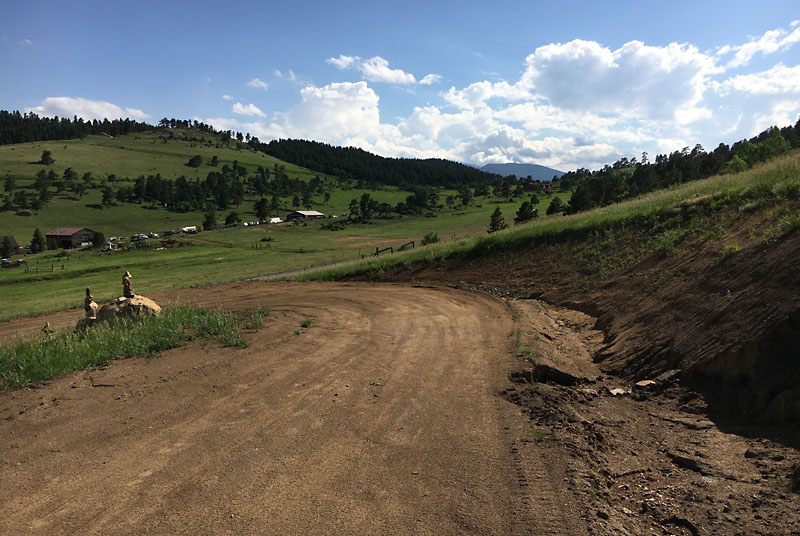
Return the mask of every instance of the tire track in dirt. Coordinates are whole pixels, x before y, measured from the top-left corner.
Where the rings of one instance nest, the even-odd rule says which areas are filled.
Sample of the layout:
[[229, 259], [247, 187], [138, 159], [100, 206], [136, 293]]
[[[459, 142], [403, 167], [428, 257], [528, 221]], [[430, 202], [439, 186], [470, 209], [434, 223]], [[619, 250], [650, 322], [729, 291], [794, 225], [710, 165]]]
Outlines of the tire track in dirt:
[[[498, 396], [515, 364], [507, 335], [513, 323], [503, 302], [478, 293], [388, 285], [251, 282], [175, 292], [168, 297], [235, 310], [271, 307], [266, 328], [249, 336], [249, 348], [237, 350], [198, 345], [166, 352], [160, 358], [120, 360], [103, 370], [76, 372], [37, 388], [0, 393], [0, 475], [2, 483], [0, 532], [18, 534], [548, 534], [565, 533], [570, 512], [562, 506], [557, 477], [548, 476], [548, 466], [530, 451], [536, 444], [518, 442], [529, 433], [529, 424], [516, 407]], [[314, 326], [294, 335], [304, 317], [314, 317]]]

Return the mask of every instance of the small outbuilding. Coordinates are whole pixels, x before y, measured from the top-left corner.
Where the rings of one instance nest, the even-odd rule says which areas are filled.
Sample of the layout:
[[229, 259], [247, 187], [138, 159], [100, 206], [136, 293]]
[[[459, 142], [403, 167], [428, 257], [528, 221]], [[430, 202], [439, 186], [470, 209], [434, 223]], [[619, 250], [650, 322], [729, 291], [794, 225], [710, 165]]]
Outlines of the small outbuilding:
[[62, 248], [67, 249], [80, 247], [85, 244], [94, 242], [97, 233], [91, 229], [85, 228], [56, 228], [46, 233], [45, 237], [46, 243], [48, 249], [55, 249]]
[[294, 211], [287, 214], [286, 219], [287, 222], [297, 221], [298, 220], [305, 221], [317, 219], [321, 219], [325, 218], [325, 214], [315, 211]]
[[17, 242], [13, 236], [9, 235], [0, 235], [0, 246], [2, 246], [5, 242], [7, 238], [12, 248], [12, 253], [16, 255], [21, 253], [21, 250]]

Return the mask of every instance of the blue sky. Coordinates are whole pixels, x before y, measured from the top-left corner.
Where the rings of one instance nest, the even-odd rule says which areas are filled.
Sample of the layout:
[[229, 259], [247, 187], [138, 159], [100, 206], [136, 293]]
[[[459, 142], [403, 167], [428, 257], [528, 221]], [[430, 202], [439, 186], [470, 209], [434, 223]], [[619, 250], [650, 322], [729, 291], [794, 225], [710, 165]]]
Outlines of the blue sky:
[[195, 118], [221, 128], [250, 133], [263, 140], [292, 137], [360, 147], [387, 156], [440, 157], [471, 163], [532, 162], [567, 170], [582, 166], [596, 168], [624, 156], [653, 155], [701, 143], [708, 149], [752, 135], [773, 124], [795, 123], [800, 115], [800, 12], [797, 1], [547, 2], [347, 2], [148, 2], [34, 2], [6, 2], [0, 22], [0, 109], [89, 118], [126, 116], [155, 123], [162, 117]]

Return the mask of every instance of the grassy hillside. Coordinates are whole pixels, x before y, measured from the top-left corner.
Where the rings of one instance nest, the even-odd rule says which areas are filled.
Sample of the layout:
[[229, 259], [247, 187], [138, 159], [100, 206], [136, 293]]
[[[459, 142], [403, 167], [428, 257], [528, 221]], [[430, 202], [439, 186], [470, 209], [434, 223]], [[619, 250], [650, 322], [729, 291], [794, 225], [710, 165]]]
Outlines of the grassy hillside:
[[[262, 153], [253, 152], [248, 146], [232, 141], [224, 145], [217, 136], [192, 130], [173, 129], [169, 131], [158, 130], [153, 132], [127, 135], [119, 137], [91, 136], [81, 139], [28, 143], [0, 146], [0, 177], [4, 178], [9, 175], [17, 179], [32, 179], [40, 169], [53, 169], [60, 176], [67, 167], [71, 167], [81, 175], [86, 172], [91, 172], [97, 177], [104, 177], [108, 174], [131, 178], [158, 173], [167, 178], [175, 178], [184, 174], [188, 179], [205, 177], [214, 168], [206, 164], [216, 155], [219, 160], [219, 166], [232, 163], [236, 160], [252, 172], [259, 166], [272, 168], [275, 164], [284, 165], [289, 176], [310, 177], [319, 174], [287, 163]], [[50, 151], [55, 161], [51, 167], [37, 164], [44, 150]], [[197, 168], [186, 166], [188, 160], [195, 155], [202, 155], [205, 164]]]
[[[744, 204], [750, 210], [767, 207], [782, 199], [800, 197], [800, 151], [796, 150], [784, 156], [741, 173], [719, 175], [704, 180], [689, 182], [673, 188], [658, 191], [620, 203], [567, 216], [545, 218], [489, 235], [482, 234], [443, 244], [430, 246], [423, 249], [394, 256], [367, 260], [303, 275], [302, 279], [333, 279], [368, 273], [379, 273], [401, 266], [440, 261], [452, 257], [479, 255], [516, 247], [525, 244], [531, 245], [574, 236], [586, 236], [635, 221], [664, 226], [667, 232], [676, 221], [672, 221], [681, 211], [681, 204], [691, 204], [708, 196], [711, 209], [724, 207], [733, 199]], [[780, 215], [766, 240], [772, 240], [800, 225], [800, 215], [791, 211]], [[666, 234], [662, 239], [668, 242], [671, 238]]]
[[[286, 163], [264, 154], [255, 152], [245, 145], [234, 141], [223, 143], [218, 137], [195, 131], [177, 129], [168, 132], [160, 131], [118, 137], [94, 136], [73, 140], [30, 143], [0, 146], [0, 178], [14, 178], [17, 189], [22, 189], [32, 195], [36, 172], [53, 170], [60, 177], [66, 168], [72, 168], [81, 178], [85, 172], [91, 172], [98, 187], [109, 183], [104, 179], [111, 174], [116, 176], [113, 186], [130, 186], [136, 177], [158, 174], [170, 180], [184, 175], [187, 179], [203, 179], [211, 172], [237, 161], [252, 174], [260, 166], [273, 170], [276, 165], [282, 166], [291, 178], [309, 179], [322, 174]], [[44, 232], [55, 227], [88, 227], [107, 236], [157, 232], [202, 223], [203, 211], [196, 211], [183, 213], [160, 210], [145, 204], [126, 203], [111, 207], [101, 207], [101, 190], [90, 189], [81, 197], [68, 192], [55, 195], [48, 205], [37, 211], [0, 211], [0, 234], [13, 234], [21, 244], [28, 243], [36, 227]], [[36, 163], [45, 150], [50, 151], [55, 161], [50, 167]], [[229, 208], [239, 212], [245, 218], [252, 210], [252, 199], [239, 206]], [[195, 168], [186, 165], [191, 156], [202, 155], [205, 165]], [[207, 165], [215, 155], [219, 164], [215, 167]]]
[[[339, 219], [311, 222], [307, 225], [236, 226], [179, 238], [188, 245], [172, 249], [157, 249], [157, 242], [150, 248], [102, 255], [95, 250], [66, 253], [54, 250], [24, 257], [29, 269], [0, 269], [0, 300], [6, 305], [0, 312], [0, 320], [78, 306], [85, 287], [90, 286], [99, 301], [117, 297], [121, 273], [130, 269], [140, 292], [147, 293], [174, 288], [231, 280], [358, 259], [378, 248], [395, 247], [414, 240], [418, 248], [423, 235], [436, 232], [445, 244], [476, 233], [485, 234], [492, 210], [500, 207], [509, 226], [524, 197], [514, 200], [479, 197], [467, 207], [446, 207], [447, 196], [455, 196], [455, 191], [439, 190], [440, 209], [425, 216], [397, 216], [375, 220], [370, 224], [351, 224], [338, 231], [324, 230], [323, 224], [343, 220], [351, 202], [366, 193], [379, 202], [395, 204], [405, 200], [411, 193], [389, 186], [376, 190], [342, 187], [329, 180], [326, 195], [315, 193], [312, 197], [312, 208]], [[15, 179], [15, 191], [24, 190], [32, 197], [35, 174], [41, 169], [54, 170], [60, 177], [69, 166], [81, 177], [91, 171], [97, 185], [130, 186], [135, 176], [156, 174], [169, 179], [182, 175], [203, 180], [207, 174], [237, 160], [251, 175], [260, 165], [272, 169], [276, 165], [283, 166], [288, 176], [305, 180], [324, 175], [275, 160], [237, 143], [223, 144], [215, 137], [195, 131], [174, 130], [117, 137], [94, 136], [78, 140], [21, 144], [0, 147], [0, 172]], [[35, 227], [44, 232], [56, 227], [88, 227], [108, 237], [175, 230], [188, 225], [201, 225], [205, 211], [176, 212], [148, 203], [124, 203], [102, 208], [100, 187], [80, 195], [67, 191], [55, 195], [48, 205], [37, 210], [0, 210], [0, 235], [12, 234], [22, 246], [29, 244]], [[254, 206], [257, 196], [249, 192], [241, 205], [215, 212], [220, 223], [229, 211], [236, 211], [244, 221], [256, 220]], [[187, 167], [190, 156], [201, 154], [206, 162], [217, 155], [219, 166]], [[51, 152], [56, 162], [50, 167], [36, 163], [45, 149]], [[292, 197], [281, 197], [280, 215], [293, 208]], [[538, 210], [543, 216], [552, 196], [541, 196]], [[107, 174], [114, 174], [118, 180], [110, 183], [106, 181]], [[568, 193], [556, 194], [566, 200]]]

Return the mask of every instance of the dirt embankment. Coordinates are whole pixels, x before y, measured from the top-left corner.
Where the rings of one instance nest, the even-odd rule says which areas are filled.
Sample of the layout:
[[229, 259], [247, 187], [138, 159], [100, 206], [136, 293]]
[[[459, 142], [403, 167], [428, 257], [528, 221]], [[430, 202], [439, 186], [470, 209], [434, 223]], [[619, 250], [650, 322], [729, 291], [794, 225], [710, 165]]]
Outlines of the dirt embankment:
[[[663, 247], [658, 241], [668, 242], [671, 235], [646, 228], [628, 228], [614, 236], [591, 237], [519, 248], [479, 258], [458, 259], [389, 276], [390, 279], [458, 283], [508, 297], [523, 298], [534, 297], [592, 314], [605, 335], [605, 345], [598, 349], [596, 357], [604, 371], [634, 380], [648, 379], [670, 370], [680, 370], [683, 379], [705, 394], [711, 412], [755, 422], [800, 422], [800, 359], [796, 359], [800, 336], [800, 231], [798, 227], [774, 241], [765, 242], [763, 236], [776, 226], [777, 218], [765, 219], [762, 209], [742, 218], [737, 206], [710, 215], [703, 228]], [[684, 215], [683, 228], [690, 226], [692, 213]], [[791, 213], [800, 209], [796, 202], [785, 208]]]
[[775, 436], [776, 428], [753, 426], [724, 427], [708, 417], [708, 407], [701, 396], [683, 385], [678, 375], [667, 373], [650, 382], [635, 384], [621, 377], [602, 374], [592, 357], [603, 348], [603, 333], [593, 328], [597, 320], [573, 309], [549, 306], [538, 300], [510, 300], [516, 319], [516, 344], [520, 367], [511, 377], [513, 385], [502, 394], [510, 401], [519, 405], [532, 421], [531, 437], [540, 452], [560, 452], [565, 465], [565, 483], [589, 535], [645, 534], [724, 535], [797, 534], [800, 528], [795, 504], [800, 490], [800, 452]]

